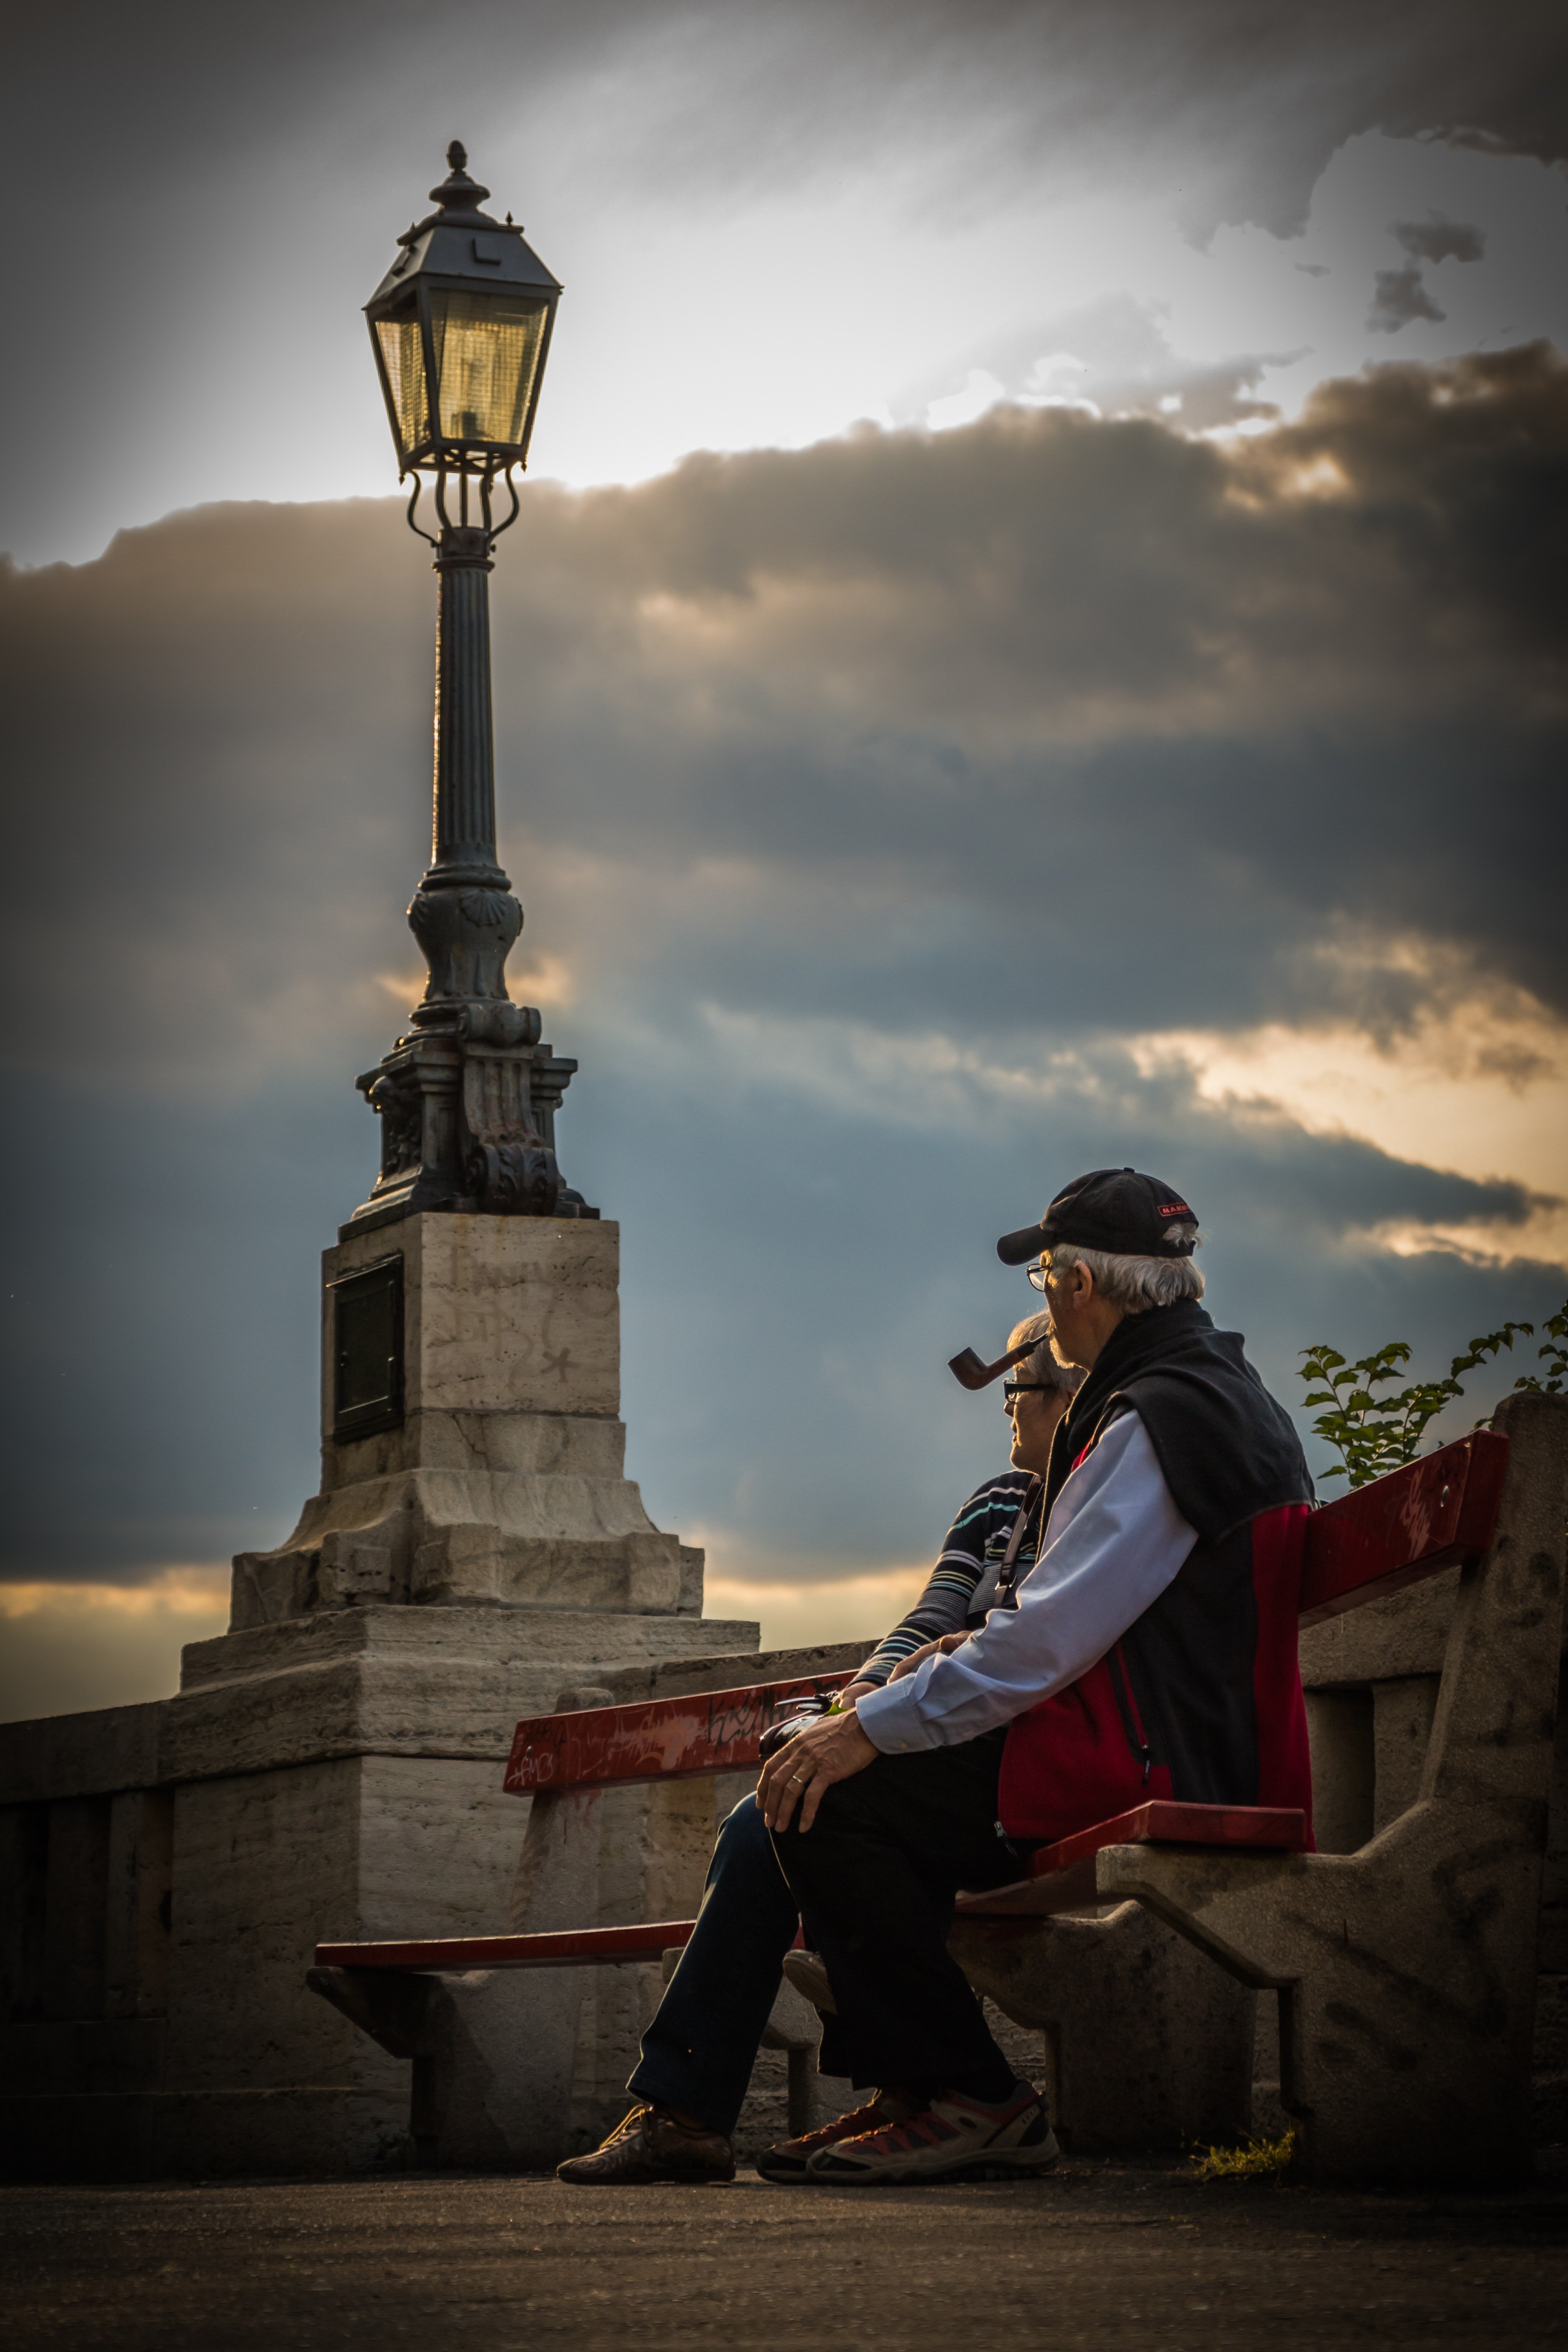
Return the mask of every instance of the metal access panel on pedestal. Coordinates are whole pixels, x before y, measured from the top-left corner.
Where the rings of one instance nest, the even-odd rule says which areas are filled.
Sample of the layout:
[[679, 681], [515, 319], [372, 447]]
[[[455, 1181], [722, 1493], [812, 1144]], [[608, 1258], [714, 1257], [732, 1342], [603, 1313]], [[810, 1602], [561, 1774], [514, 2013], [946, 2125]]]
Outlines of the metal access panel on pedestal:
[[399, 1252], [342, 1276], [328, 1286], [332, 1324], [333, 1404], [332, 1437], [335, 1443], [353, 1440], [398, 1425], [404, 1418], [404, 1306], [403, 1257]]

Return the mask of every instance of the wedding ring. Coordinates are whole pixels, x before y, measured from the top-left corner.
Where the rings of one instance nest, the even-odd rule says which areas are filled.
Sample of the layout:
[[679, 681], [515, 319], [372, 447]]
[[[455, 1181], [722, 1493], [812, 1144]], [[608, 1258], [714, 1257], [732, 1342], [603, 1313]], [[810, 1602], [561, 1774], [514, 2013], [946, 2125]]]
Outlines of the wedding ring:
[[807, 1784], [805, 1776], [798, 1774], [791, 1777], [789, 1785], [798, 1788]]

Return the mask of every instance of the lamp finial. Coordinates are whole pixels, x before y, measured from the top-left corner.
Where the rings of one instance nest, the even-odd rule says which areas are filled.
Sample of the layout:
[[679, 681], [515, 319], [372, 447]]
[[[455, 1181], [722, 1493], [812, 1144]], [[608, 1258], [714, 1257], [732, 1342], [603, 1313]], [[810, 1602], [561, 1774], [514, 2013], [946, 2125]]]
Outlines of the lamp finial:
[[470, 178], [466, 171], [467, 151], [461, 141], [452, 141], [446, 152], [450, 171], [447, 179], [428, 193], [449, 218], [455, 216], [460, 225], [491, 225], [477, 218], [478, 208], [489, 195], [489, 190]]

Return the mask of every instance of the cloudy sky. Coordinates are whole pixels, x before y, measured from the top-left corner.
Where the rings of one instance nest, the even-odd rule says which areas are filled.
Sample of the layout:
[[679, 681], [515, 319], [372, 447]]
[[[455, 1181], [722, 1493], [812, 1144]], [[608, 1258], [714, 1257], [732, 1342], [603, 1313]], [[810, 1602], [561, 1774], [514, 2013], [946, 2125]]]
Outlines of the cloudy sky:
[[421, 983], [403, 915], [426, 824], [432, 582], [403, 520], [359, 310], [455, 137], [566, 285], [523, 510], [493, 579], [501, 848], [529, 915], [512, 987], [582, 1066], [561, 1124], [566, 1173], [622, 1225], [629, 1460], [658, 1520], [710, 1547], [710, 1610], [761, 1617], [769, 1638], [875, 1631], [896, 1612], [959, 1497], [1002, 1458], [1000, 1406], [960, 1394], [942, 1360], [965, 1341], [992, 1349], [1030, 1297], [991, 1245], [1083, 1167], [1132, 1161], [1181, 1184], [1204, 1217], [1211, 1302], [1292, 1402], [1299, 1349], [1407, 1338], [1431, 1370], [1478, 1330], [1559, 1303], [1568, 1265], [1562, 809], [1568, 405], [1568, 34], [1555, 8], [1146, 0], [449, 6], [438, 61], [413, 7], [284, 3], [261, 19], [158, 0], [142, 12], [60, 5], [16, 38], [5, 102], [13, 307], [34, 358], [0, 383], [10, 460], [0, 498], [6, 703], [11, 1492], [0, 1565], [0, 1713], [111, 1703], [170, 1688], [178, 1643], [222, 1628], [228, 1553], [281, 1539], [312, 1484], [317, 1253], [372, 1181], [375, 1137], [352, 1081], [386, 1045]]

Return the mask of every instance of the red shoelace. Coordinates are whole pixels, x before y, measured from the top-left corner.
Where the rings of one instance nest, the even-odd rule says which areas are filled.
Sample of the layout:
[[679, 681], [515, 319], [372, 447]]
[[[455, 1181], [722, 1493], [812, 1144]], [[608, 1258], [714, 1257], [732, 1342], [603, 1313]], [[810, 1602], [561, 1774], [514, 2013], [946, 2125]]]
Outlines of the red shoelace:
[[879, 2156], [912, 2153], [921, 2147], [934, 2147], [959, 2137], [958, 2128], [928, 2110], [910, 2118], [856, 2135], [858, 2142]]
[[792, 2148], [805, 2150], [833, 2145], [848, 2138], [872, 2137], [888, 2120], [879, 2113], [879, 2103], [874, 2101], [788, 2143]]

